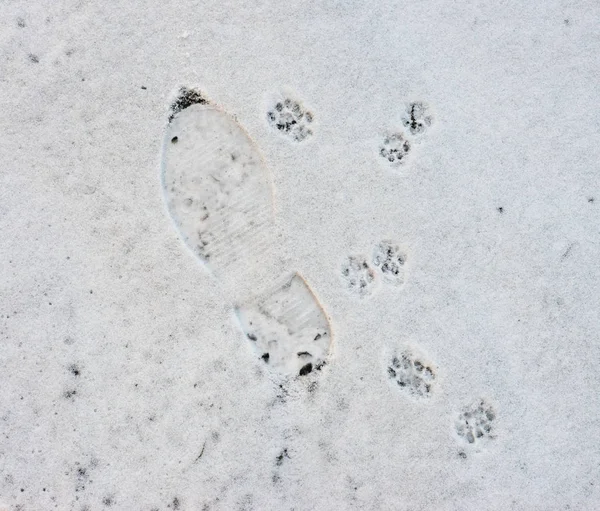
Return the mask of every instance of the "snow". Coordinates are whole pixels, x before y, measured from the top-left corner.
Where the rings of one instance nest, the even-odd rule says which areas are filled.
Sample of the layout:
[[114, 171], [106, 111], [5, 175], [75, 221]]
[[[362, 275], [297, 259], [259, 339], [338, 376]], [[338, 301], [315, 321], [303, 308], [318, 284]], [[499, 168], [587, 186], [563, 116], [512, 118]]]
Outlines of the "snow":
[[[593, 1], [555, 2], [307, 2], [152, 1], [5, 0], [0, 8], [0, 162], [0, 439], [0, 510], [436, 510], [594, 510], [600, 508], [600, 320], [599, 209], [599, 5]], [[272, 371], [239, 326], [235, 274], [214, 274], [189, 250], [174, 221], [161, 182], [173, 103], [181, 86], [196, 90], [246, 132], [271, 175], [274, 220], [272, 248], [240, 290], [256, 287], [257, 296], [289, 275], [299, 275], [308, 288], [301, 301], [332, 333], [326, 365], [305, 375]], [[402, 249], [402, 279], [393, 279], [371, 260], [382, 243]], [[374, 283], [367, 293], [353, 292], [344, 271], [350, 258], [367, 264]], [[423, 125], [411, 130], [410, 107], [425, 104]]]

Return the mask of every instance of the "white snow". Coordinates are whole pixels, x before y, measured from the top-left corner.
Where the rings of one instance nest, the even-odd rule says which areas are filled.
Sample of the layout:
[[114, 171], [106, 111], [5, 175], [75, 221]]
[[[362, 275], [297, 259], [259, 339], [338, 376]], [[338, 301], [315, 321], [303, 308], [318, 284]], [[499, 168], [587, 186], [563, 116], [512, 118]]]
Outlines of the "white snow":
[[[4, 0], [0, 6], [0, 441], [0, 510], [171, 510], [600, 510], [600, 109], [600, 3], [592, 1], [502, 2], [308, 2], [156, 1]], [[195, 89], [243, 130], [268, 171], [273, 188], [273, 243], [248, 280], [237, 284], [235, 274], [213, 275], [187, 247], [164, 197], [161, 177], [171, 104], [181, 86]], [[306, 308], [331, 330], [331, 344], [319, 348], [327, 363], [319, 370], [297, 377], [298, 361], [284, 374], [270, 370], [241, 329], [234, 312], [249, 288], [258, 296], [280, 279], [298, 273], [322, 308]], [[404, 259], [401, 286], [384, 277], [370, 259], [384, 240], [400, 248]], [[342, 275], [349, 258], [361, 256], [370, 266], [374, 284], [367, 293], [354, 293]], [[408, 391], [389, 376], [394, 355], [410, 353], [409, 379], [422, 393]], [[400, 133], [410, 146], [400, 165], [381, 156], [386, 137]], [[422, 124], [411, 129], [410, 104], [424, 105]], [[418, 361], [435, 374], [426, 394]], [[268, 117], [278, 102], [288, 100], [280, 116]]]

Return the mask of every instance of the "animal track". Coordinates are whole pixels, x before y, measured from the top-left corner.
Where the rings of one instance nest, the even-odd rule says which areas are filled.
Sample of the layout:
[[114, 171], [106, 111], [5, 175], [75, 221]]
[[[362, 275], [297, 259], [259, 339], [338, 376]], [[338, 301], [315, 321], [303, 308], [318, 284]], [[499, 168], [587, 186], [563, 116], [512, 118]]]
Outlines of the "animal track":
[[368, 263], [366, 258], [362, 256], [348, 256], [341, 267], [341, 276], [347, 287], [350, 291], [357, 294], [362, 297], [370, 295], [374, 291], [376, 284], [376, 279], [375, 272]]
[[300, 102], [287, 98], [276, 102], [267, 113], [267, 120], [270, 125], [285, 135], [298, 142], [302, 141], [313, 134], [311, 127], [313, 120], [313, 114], [302, 106]]
[[377, 245], [373, 252], [373, 265], [379, 270], [386, 281], [396, 285], [402, 285], [405, 281], [406, 264], [407, 256], [406, 252], [401, 249], [399, 245], [385, 239]]
[[237, 307], [236, 313], [242, 329], [260, 359], [272, 369], [282, 374], [304, 376], [315, 370], [319, 370], [326, 362], [331, 342], [331, 331], [326, 315], [304, 279], [298, 273], [293, 276], [264, 295], [255, 302]]
[[380, 149], [379, 150], [379, 154], [389, 162], [396, 165], [399, 165], [405, 162], [411, 147], [409, 141], [405, 139], [403, 133], [391, 133], [384, 138]]
[[419, 101], [420, 102], [413, 102], [407, 105], [405, 116], [403, 117], [402, 121], [404, 125], [409, 131], [411, 135], [416, 136], [424, 134], [427, 129], [432, 125], [433, 119], [429, 112], [429, 108], [427, 104]]
[[490, 439], [494, 438], [493, 431], [493, 423], [496, 418], [496, 413], [492, 405], [488, 403], [485, 399], [479, 399], [469, 405], [464, 407], [458, 417], [455, 423], [456, 432], [459, 437], [465, 444], [478, 446]]
[[172, 104], [163, 150], [162, 182], [168, 210], [185, 243], [216, 276], [223, 278], [225, 273], [243, 283], [265, 261], [265, 254], [273, 245], [273, 205], [271, 184], [268, 173], [256, 146], [239, 124], [228, 114], [208, 103], [198, 91], [182, 88], [178, 97]]
[[387, 372], [389, 379], [396, 383], [399, 388], [403, 389], [411, 395], [418, 398], [424, 398], [429, 397], [432, 391], [436, 376], [435, 372], [431, 364], [426, 363], [423, 357], [414, 353], [413, 350], [406, 349], [399, 354], [393, 356], [387, 367]]
[[429, 107], [425, 102], [417, 101], [408, 104], [402, 118], [402, 123], [406, 130], [407, 135], [401, 130], [390, 132], [386, 135], [380, 147], [379, 152], [380, 156], [393, 166], [399, 166], [405, 163], [413, 149], [411, 140], [418, 141], [421, 135], [425, 133], [433, 123], [433, 117], [430, 113]]

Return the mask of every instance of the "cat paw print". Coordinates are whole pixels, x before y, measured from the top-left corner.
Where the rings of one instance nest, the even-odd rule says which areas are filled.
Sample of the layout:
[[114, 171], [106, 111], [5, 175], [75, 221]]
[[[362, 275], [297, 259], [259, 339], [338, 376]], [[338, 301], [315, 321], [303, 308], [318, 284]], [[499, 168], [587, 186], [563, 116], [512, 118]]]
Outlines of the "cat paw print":
[[455, 430], [460, 442], [467, 446], [479, 447], [491, 439], [495, 438], [494, 431], [494, 423], [496, 419], [496, 413], [492, 405], [484, 399], [480, 399], [464, 407], [459, 414], [455, 422]]
[[372, 294], [376, 285], [376, 277], [375, 272], [368, 263], [366, 258], [362, 256], [348, 256], [341, 267], [341, 277], [346, 286], [349, 291], [362, 297], [364, 297]]
[[427, 104], [421, 101], [417, 101], [408, 104], [404, 115], [402, 119], [403, 124], [412, 136], [418, 136], [424, 134], [433, 122], [433, 118], [430, 112], [430, 110]]
[[395, 285], [402, 285], [405, 281], [407, 254], [399, 245], [388, 240], [383, 240], [374, 248], [372, 260], [374, 267], [378, 269], [385, 281]]
[[434, 122], [434, 118], [427, 103], [420, 101], [416, 101], [407, 104], [405, 110], [402, 115], [401, 121], [404, 129], [395, 129], [394, 131], [388, 132], [379, 148], [379, 154], [389, 164], [395, 168], [406, 163], [414, 149], [414, 143], [420, 142], [422, 136], [427, 132]]
[[400, 165], [406, 162], [408, 156], [411, 150], [411, 144], [400, 131], [386, 135], [380, 147], [379, 155], [392, 165]]
[[313, 113], [307, 109], [298, 101], [293, 100], [289, 97], [276, 102], [267, 113], [267, 120], [270, 126], [279, 131], [279, 132], [297, 142], [301, 142], [313, 134], [313, 130], [311, 126], [314, 120]]
[[398, 354], [393, 356], [387, 366], [387, 374], [389, 379], [399, 388], [410, 395], [417, 398], [426, 398], [431, 395], [436, 378], [436, 374], [432, 364], [426, 362], [424, 357], [411, 349], [406, 349]]

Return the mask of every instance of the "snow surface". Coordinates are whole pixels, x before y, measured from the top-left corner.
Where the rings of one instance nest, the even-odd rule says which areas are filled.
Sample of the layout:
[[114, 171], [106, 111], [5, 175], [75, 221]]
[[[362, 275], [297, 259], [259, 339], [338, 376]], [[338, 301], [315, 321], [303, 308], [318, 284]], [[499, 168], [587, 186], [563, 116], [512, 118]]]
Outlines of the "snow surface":
[[[600, 510], [600, 177], [600, 37], [600, 4], [595, 1], [496, 2], [218, 1], [164, 1], [2, 0], [0, 4], [0, 230], [0, 510], [51, 510], [527, 510]], [[195, 88], [212, 104], [235, 118], [259, 150], [272, 177], [274, 209], [273, 281], [298, 272], [318, 299], [331, 326], [331, 350], [323, 369], [301, 376], [273, 373], [238, 326], [234, 298], [186, 247], [171, 217], [162, 189], [163, 142], [179, 87]], [[385, 274], [371, 259], [383, 242], [402, 249], [401, 280]]]

